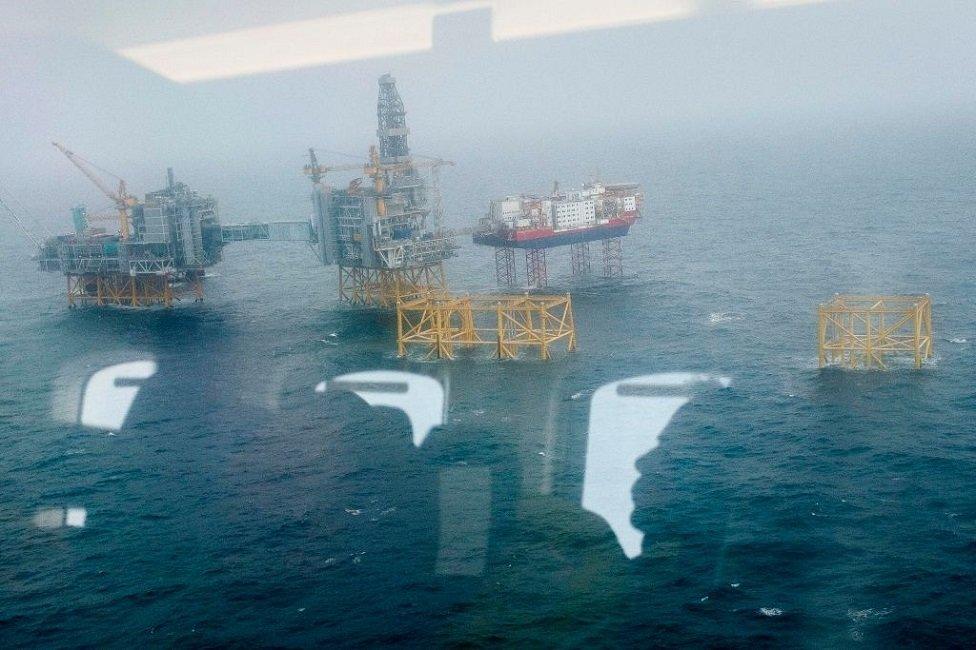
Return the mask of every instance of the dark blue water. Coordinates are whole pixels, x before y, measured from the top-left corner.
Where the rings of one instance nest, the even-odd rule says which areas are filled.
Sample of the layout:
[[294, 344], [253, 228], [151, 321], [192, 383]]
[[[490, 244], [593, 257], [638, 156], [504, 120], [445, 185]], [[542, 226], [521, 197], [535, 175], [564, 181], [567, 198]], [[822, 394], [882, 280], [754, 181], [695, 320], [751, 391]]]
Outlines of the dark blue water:
[[[394, 642], [413, 644], [827, 645], [964, 644], [976, 637], [976, 354], [976, 295], [973, 278], [976, 199], [973, 125], [903, 125], [887, 129], [838, 128], [658, 139], [634, 133], [611, 143], [590, 141], [586, 159], [611, 159], [614, 173], [646, 184], [648, 214], [625, 242], [625, 281], [615, 287], [574, 287], [567, 281], [568, 261], [549, 255], [557, 291], [573, 290], [581, 350], [549, 363], [468, 358], [445, 364], [395, 358], [391, 317], [336, 308], [334, 269], [321, 269], [307, 250], [280, 244], [230, 247], [203, 304], [150, 313], [65, 309], [60, 277], [34, 272], [15, 230], [3, 224], [0, 300], [0, 645], [294, 645]], [[701, 392], [670, 422], [659, 448], [640, 460], [633, 523], [646, 533], [641, 557], [628, 561], [606, 523], [580, 508], [589, 398], [603, 383], [666, 370], [716, 372], [733, 378], [730, 389]], [[930, 293], [934, 300], [935, 359], [922, 371], [852, 372], [816, 369], [815, 306], [835, 292]], [[314, 393], [320, 380], [365, 369], [400, 369], [434, 376], [450, 389], [448, 419], [420, 450], [411, 445], [408, 420], [392, 409], [373, 409], [348, 393]], [[70, 381], [121, 359], [151, 357], [160, 369], [139, 393], [124, 430], [115, 435], [63, 423], [55, 406]], [[437, 574], [444, 471], [459, 468], [488, 479], [488, 543], [477, 575]], [[495, 185], [547, 187], [531, 156], [501, 157], [460, 170], [444, 189], [449, 206], [482, 205]], [[447, 269], [454, 287], [490, 289], [489, 253], [467, 245]], [[33, 520], [39, 509], [86, 507], [85, 528], [42, 529]]]

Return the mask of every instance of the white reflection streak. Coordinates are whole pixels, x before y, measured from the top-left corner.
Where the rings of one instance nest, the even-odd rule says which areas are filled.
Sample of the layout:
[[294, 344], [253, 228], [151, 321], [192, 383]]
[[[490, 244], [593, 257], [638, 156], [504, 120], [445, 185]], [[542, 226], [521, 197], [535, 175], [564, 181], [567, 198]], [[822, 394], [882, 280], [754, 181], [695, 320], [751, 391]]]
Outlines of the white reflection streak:
[[87, 520], [87, 512], [85, 508], [72, 507], [72, 508], [61, 508], [45, 509], [38, 512], [34, 518], [34, 522], [37, 527], [47, 529], [51, 529], [65, 527], [84, 528]]
[[487, 9], [492, 9], [492, 37], [495, 42], [688, 18], [698, 13], [698, 0], [525, 0], [461, 0], [454, 2], [434, 3], [426, 2], [231, 31], [124, 48], [118, 51], [120, 55], [166, 78], [179, 83], [189, 83], [427, 51], [433, 47], [433, 23], [435, 16]]
[[492, 35], [494, 41], [522, 39], [682, 19], [694, 16], [698, 11], [698, 0], [568, 0], [493, 0]]
[[406, 415], [411, 425], [413, 445], [420, 448], [432, 429], [443, 425], [446, 408], [445, 392], [442, 386], [437, 380], [427, 376], [398, 371], [377, 370], [360, 372], [343, 375], [327, 382], [320, 382], [315, 388], [316, 393], [325, 393], [327, 388], [351, 391], [371, 406], [384, 406], [398, 409]]
[[[433, 27], [436, 16], [489, 9], [492, 15], [491, 37], [496, 42], [525, 39], [686, 19], [704, 13], [698, 0], [459, 0], [442, 3], [424, 2], [237, 30], [121, 48], [117, 53], [139, 65], [177, 83], [190, 83], [429, 51], [433, 46]], [[747, 0], [741, 7], [758, 10], [829, 3], [838, 0]]]
[[335, 15], [318, 19], [298, 21], [131, 47], [118, 51], [122, 56], [173, 81], [186, 83], [225, 78], [424, 51], [432, 47], [433, 19], [438, 7], [424, 3], [377, 10]]
[[90, 377], [84, 390], [79, 421], [83, 426], [108, 429], [117, 431], [121, 429], [127, 415], [140, 389], [139, 385], [120, 385], [118, 380], [144, 380], [153, 376], [158, 368], [154, 360], [146, 360], [119, 364], [107, 367], [95, 373]]
[[836, 0], [752, 0], [751, 4], [754, 9], [773, 9], [781, 7], [785, 7], [805, 5], [823, 4], [838, 1]]
[[611, 528], [629, 560], [641, 555], [644, 534], [631, 523], [635, 505], [632, 491], [640, 475], [636, 467], [637, 460], [658, 447], [660, 436], [678, 410], [690, 400], [692, 391], [698, 384], [713, 383], [723, 387], [731, 385], [729, 378], [697, 373], [659, 373], [613, 382], [600, 387], [591, 397], [589, 427], [581, 504], [583, 508], [603, 518]]
[[68, 508], [66, 512], [65, 521], [65, 526], [72, 527], [83, 528], [85, 525], [87, 517], [87, 511], [83, 508]]

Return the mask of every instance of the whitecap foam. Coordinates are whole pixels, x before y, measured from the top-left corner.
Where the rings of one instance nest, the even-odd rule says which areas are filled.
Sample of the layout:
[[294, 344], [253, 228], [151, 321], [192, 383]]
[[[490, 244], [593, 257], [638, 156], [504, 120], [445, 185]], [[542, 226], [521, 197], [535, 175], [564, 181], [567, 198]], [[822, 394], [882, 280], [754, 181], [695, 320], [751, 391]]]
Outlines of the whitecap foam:
[[708, 319], [710, 324], [717, 324], [729, 322], [740, 321], [744, 319], [744, 316], [736, 312], [714, 312], [709, 314], [709, 318]]
[[866, 622], [876, 619], [879, 619], [893, 612], [893, 608], [868, 608], [859, 610], [849, 609], [847, 614], [850, 621], [849, 632], [852, 639], [856, 641], [863, 641], [864, 637], [863, 628]]
[[856, 622], [874, 618], [880, 618], [890, 614], [893, 610], [890, 608], [869, 608], [865, 609], [857, 610], [852, 609], [848, 610], [848, 618], [852, 621]]
[[779, 616], [783, 614], [783, 610], [776, 608], [771, 608], [763, 607], [759, 609], [759, 613], [763, 615], [768, 617], [772, 617]]

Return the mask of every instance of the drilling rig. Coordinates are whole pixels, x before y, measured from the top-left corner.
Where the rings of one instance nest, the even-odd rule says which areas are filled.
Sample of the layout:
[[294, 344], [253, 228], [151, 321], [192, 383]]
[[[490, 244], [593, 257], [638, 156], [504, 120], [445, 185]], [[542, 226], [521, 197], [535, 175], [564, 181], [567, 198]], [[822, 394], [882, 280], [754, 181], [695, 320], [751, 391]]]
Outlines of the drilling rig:
[[[188, 290], [202, 301], [205, 268], [220, 261], [226, 243], [255, 240], [301, 242], [310, 246], [324, 266], [339, 267], [339, 300], [353, 306], [397, 310], [397, 354], [419, 347], [429, 358], [453, 358], [462, 348], [489, 348], [500, 358], [514, 358], [527, 350], [537, 349], [541, 359], [549, 359], [554, 345], [564, 344], [568, 352], [577, 349], [575, 328], [570, 295], [450, 295], [443, 262], [456, 255], [455, 232], [444, 229], [438, 182], [440, 168], [454, 164], [446, 160], [411, 154], [403, 104], [392, 75], [379, 78], [377, 145], [371, 146], [363, 164], [321, 165], [314, 149], [308, 149], [309, 163], [303, 169], [313, 184], [311, 221], [289, 221], [220, 225], [215, 199], [192, 191], [167, 171], [167, 187], [136, 200], [119, 177], [116, 190], [96, 172], [96, 167], [62, 146], [57, 148], [116, 205], [117, 234], [91, 226], [87, 211], [81, 205], [73, 210], [75, 232], [46, 239], [37, 258], [43, 270], [59, 271], [67, 278], [69, 307], [87, 304], [135, 307], [168, 306]], [[326, 182], [328, 174], [360, 170], [361, 175], [340, 188]], [[23, 222], [0, 202], [22, 227]]]
[[[392, 77], [386, 74], [379, 80], [378, 121], [378, 145], [371, 146], [364, 164], [321, 165], [313, 149], [309, 149], [309, 164], [303, 169], [313, 183], [313, 216], [311, 220], [221, 225], [215, 199], [195, 193], [167, 172], [167, 188], [146, 194], [144, 202], [129, 194], [125, 181], [93, 164], [58, 143], [57, 148], [115, 204], [118, 229], [114, 234], [90, 225], [100, 217], [88, 215], [82, 205], [72, 210], [76, 232], [47, 239], [38, 256], [41, 268], [65, 274], [69, 308], [84, 304], [137, 307], [168, 306], [190, 291], [196, 300], [202, 300], [205, 268], [220, 261], [224, 244], [255, 240], [303, 242], [310, 246], [324, 265], [339, 267], [339, 299], [354, 306], [392, 308], [401, 300], [448, 292], [442, 262], [456, 253], [453, 237], [442, 228], [440, 195], [436, 185], [438, 168], [454, 164], [443, 159], [410, 156], [404, 106]], [[331, 172], [361, 170], [362, 176], [341, 189], [330, 186], [324, 177]], [[117, 189], [98, 172], [116, 178]], [[420, 170], [430, 170], [429, 179]]]
[[[309, 164], [303, 169], [312, 182], [313, 226], [317, 255], [323, 264], [339, 266], [339, 300], [353, 305], [392, 308], [399, 302], [427, 295], [448, 293], [442, 262], [455, 255], [457, 247], [452, 237], [442, 229], [438, 187], [420, 173], [420, 169], [429, 169], [434, 180], [439, 167], [454, 164], [438, 158], [420, 159], [410, 154], [404, 106], [393, 77], [387, 74], [379, 79], [377, 146], [370, 146], [367, 162], [361, 165], [320, 165], [314, 150], [309, 150]], [[324, 178], [329, 172], [361, 170], [363, 175], [342, 188], [331, 187]]]

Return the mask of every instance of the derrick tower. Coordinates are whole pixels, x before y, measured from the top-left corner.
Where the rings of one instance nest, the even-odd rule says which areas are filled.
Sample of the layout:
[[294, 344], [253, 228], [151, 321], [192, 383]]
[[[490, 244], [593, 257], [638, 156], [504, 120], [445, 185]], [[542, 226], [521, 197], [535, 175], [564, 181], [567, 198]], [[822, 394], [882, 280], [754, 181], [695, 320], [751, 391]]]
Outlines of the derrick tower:
[[408, 130], [406, 123], [404, 105], [397, 89], [395, 79], [387, 73], [379, 79], [379, 93], [377, 109], [378, 126], [377, 135], [379, 139], [380, 159], [383, 164], [409, 162]]
[[[392, 75], [380, 77], [377, 107], [378, 145], [371, 146], [366, 164], [360, 165], [320, 165], [313, 149], [309, 151], [310, 164], [304, 167], [313, 184], [313, 225], [316, 235], [316, 251], [323, 264], [339, 267], [339, 299], [352, 305], [391, 308], [399, 301], [447, 293], [442, 261], [455, 255], [456, 243], [440, 230], [437, 191], [433, 181], [437, 167], [454, 164], [440, 159], [415, 159], [410, 153], [404, 105]], [[363, 175], [342, 188], [330, 186], [324, 177], [330, 172], [361, 170]], [[430, 179], [421, 174], [420, 169], [431, 170]]]

